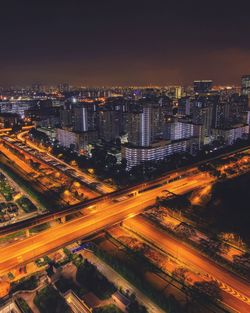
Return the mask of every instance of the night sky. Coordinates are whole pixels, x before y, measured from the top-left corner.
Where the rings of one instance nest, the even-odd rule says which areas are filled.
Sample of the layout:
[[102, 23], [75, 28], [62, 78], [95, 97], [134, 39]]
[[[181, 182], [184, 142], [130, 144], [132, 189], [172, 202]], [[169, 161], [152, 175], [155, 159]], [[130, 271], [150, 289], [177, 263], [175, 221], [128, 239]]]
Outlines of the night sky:
[[202, 0], [198, 1], [178, 0], [166, 1], [94, 0], [52, 0], [48, 1], [36, 0], [1, 0], [0, 22], [0, 85], [42, 83], [56, 84], [62, 82], [85, 85], [106, 85], [191, 84], [193, 79], [212, 79], [218, 84], [239, 84], [241, 75], [250, 73], [250, 1]]

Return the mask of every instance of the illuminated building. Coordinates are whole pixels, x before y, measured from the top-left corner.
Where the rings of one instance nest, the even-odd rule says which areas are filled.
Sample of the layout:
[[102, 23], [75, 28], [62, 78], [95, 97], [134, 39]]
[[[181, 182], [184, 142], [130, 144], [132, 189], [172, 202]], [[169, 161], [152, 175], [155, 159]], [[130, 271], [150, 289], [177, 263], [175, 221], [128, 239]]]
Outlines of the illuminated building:
[[200, 126], [190, 123], [186, 123], [171, 119], [170, 120], [169, 122], [168, 118], [164, 128], [164, 139], [169, 140], [176, 140], [189, 138], [195, 136], [195, 132], [197, 127], [199, 127]]
[[190, 115], [191, 111], [190, 110], [191, 107], [190, 102], [190, 98], [188, 97], [183, 97], [178, 100], [178, 109], [177, 111], [178, 115]]
[[249, 126], [247, 125], [235, 125], [235, 126], [230, 128], [224, 129], [219, 128], [213, 129], [212, 130], [212, 135], [214, 138], [215, 139], [223, 139], [226, 145], [230, 145], [234, 144], [237, 139], [246, 139], [249, 134]]
[[224, 128], [229, 126], [230, 105], [230, 103], [228, 102], [220, 102], [215, 104], [213, 112], [213, 127], [218, 128]]
[[115, 139], [120, 136], [119, 135], [121, 130], [121, 115], [120, 111], [116, 110], [103, 110], [99, 112], [98, 117], [98, 124], [99, 138], [100, 138], [106, 141], [111, 141]]
[[138, 146], [147, 147], [158, 138], [162, 137], [163, 133], [163, 128], [165, 116], [165, 106], [158, 103], [148, 103], [143, 106], [141, 110], [137, 112], [130, 112], [124, 113], [126, 121], [125, 131], [127, 131], [128, 135], [128, 142]]
[[82, 149], [85, 150], [89, 144], [95, 142], [97, 139], [97, 135], [96, 131], [81, 132], [77, 132], [70, 130], [58, 128], [56, 130], [56, 139], [58, 140], [59, 144], [65, 147], [74, 149], [76, 151], [80, 152]]
[[200, 101], [199, 99], [195, 101], [194, 102], [192, 109], [192, 120], [193, 124], [200, 125], [202, 126], [202, 131], [201, 140], [203, 144], [204, 144], [208, 143], [210, 139], [212, 123], [213, 119], [213, 103], [208, 101]]
[[69, 127], [73, 125], [73, 120], [72, 105], [67, 103], [60, 109], [60, 125], [63, 127]]
[[1, 112], [4, 113], [13, 113], [17, 114], [22, 118], [24, 118], [25, 114], [25, 112], [29, 110], [34, 104], [32, 101], [10, 100], [12, 101], [1, 102]]
[[84, 104], [80, 104], [76, 105], [73, 109], [74, 113], [74, 131], [85, 132], [90, 130], [94, 130], [96, 127], [96, 107], [94, 104], [90, 103], [82, 103]]
[[201, 94], [210, 92], [212, 88], [213, 82], [212, 80], [197, 80], [193, 82], [193, 88], [195, 93], [201, 93]]
[[122, 158], [125, 158], [127, 161], [127, 168], [128, 170], [135, 166], [148, 161], [154, 161], [163, 159], [168, 156], [178, 153], [189, 152], [194, 154], [196, 149], [195, 147], [199, 144], [197, 138], [192, 138], [188, 139], [173, 141], [168, 141], [162, 140], [152, 144], [147, 147], [142, 147], [134, 146], [129, 144], [122, 146]]
[[250, 94], [250, 75], [244, 75], [243, 77], [242, 75], [241, 82], [241, 87], [242, 95], [248, 96], [249, 98]]

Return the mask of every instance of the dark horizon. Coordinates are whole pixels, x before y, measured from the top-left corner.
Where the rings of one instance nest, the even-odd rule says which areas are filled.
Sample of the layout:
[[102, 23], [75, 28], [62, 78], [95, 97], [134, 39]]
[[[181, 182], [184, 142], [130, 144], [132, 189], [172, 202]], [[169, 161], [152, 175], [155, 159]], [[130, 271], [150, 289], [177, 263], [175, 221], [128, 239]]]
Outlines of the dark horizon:
[[128, 1], [120, 3], [110, 0], [105, 2], [93, 1], [67, 0], [37, 3], [28, 0], [24, 1], [11, 0], [2, 4], [2, 15], [0, 20], [1, 34], [0, 66], [1, 70], [0, 86], [27, 85], [38, 82], [45, 84], [56, 84], [66, 82], [73, 85], [100, 86], [191, 85], [194, 79], [212, 79], [215, 85], [240, 85], [240, 79], [242, 75], [250, 73], [250, 43], [248, 39], [250, 28], [249, 10], [250, 2], [239, 0], [236, 7], [223, 0], [218, 3], [211, 1], [206, 4], [196, 0], [175, 4], [169, 1]]

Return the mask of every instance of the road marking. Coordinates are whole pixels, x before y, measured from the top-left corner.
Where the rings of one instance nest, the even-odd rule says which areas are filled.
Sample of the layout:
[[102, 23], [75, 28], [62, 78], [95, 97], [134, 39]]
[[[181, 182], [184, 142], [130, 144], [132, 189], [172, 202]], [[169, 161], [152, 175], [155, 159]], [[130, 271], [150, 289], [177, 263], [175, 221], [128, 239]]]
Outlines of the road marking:
[[228, 293], [242, 301], [250, 305], [250, 298], [242, 294], [228, 285], [222, 282], [211, 275], [209, 274], [205, 275], [210, 278], [212, 280], [217, 282], [221, 290], [222, 290]]

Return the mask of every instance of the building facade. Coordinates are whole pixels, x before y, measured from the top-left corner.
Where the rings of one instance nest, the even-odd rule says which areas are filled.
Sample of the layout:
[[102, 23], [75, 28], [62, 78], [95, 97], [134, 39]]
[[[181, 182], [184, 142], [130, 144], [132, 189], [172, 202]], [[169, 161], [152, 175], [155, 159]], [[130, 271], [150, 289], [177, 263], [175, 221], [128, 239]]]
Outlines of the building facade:
[[168, 156], [179, 153], [189, 152], [190, 153], [195, 153], [195, 145], [198, 143], [197, 138], [193, 138], [191, 139], [187, 139], [175, 141], [167, 141], [163, 140], [156, 143], [148, 147], [142, 147], [127, 145], [122, 146], [122, 158], [125, 158], [127, 161], [127, 170], [129, 170], [133, 167], [140, 164], [148, 161], [152, 161], [161, 160]]

